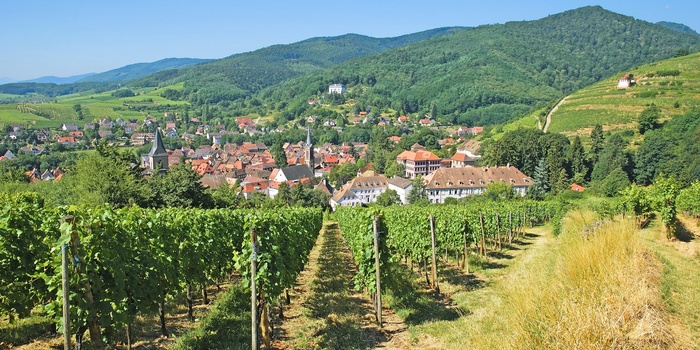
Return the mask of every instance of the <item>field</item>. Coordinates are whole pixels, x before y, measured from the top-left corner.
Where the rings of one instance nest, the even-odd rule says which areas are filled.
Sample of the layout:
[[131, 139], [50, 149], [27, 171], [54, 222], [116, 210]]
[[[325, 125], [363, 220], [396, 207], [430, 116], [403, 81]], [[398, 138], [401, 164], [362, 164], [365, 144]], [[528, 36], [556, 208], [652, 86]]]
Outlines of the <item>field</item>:
[[[76, 123], [80, 125], [104, 117], [143, 120], [149, 110], [159, 108], [165, 105], [177, 106], [189, 104], [183, 101], [171, 101], [160, 96], [164, 89], [145, 88], [133, 90], [136, 96], [125, 98], [117, 98], [112, 96], [112, 91], [95, 94], [83, 93], [58, 97], [55, 102], [39, 103], [9, 104], [0, 104], [0, 124], [28, 124], [35, 128], [56, 128], [65, 123]], [[73, 106], [81, 105], [83, 116], [82, 120], [78, 119], [78, 115]], [[182, 84], [167, 87], [177, 89], [182, 89]], [[0, 101], [5, 97], [11, 97], [15, 95], [0, 95]]]
[[[553, 115], [549, 131], [572, 135], [579, 134], [586, 135], [595, 124], [602, 124], [606, 130], [615, 129], [631, 129], [636, 127], [636, 120], [643, 109], [653, 103], [662, 109], [662, 119], [684, 114], [693, 108], [697, 107], [700, 100], [700, 53], [649, 64], [626, 71], [571, 94]], [[633, 75], [637, 83], [630, 88], [617, 89], [618, 80], [621, 76], [628, 73]]]

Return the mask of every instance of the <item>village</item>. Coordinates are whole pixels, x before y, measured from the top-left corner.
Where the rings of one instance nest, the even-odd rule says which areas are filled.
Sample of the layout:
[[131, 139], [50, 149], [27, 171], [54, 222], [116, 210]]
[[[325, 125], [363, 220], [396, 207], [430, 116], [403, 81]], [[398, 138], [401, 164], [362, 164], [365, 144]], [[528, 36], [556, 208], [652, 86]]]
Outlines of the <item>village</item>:
[[[363, 142], [326, 143], [314, 145], [310, 125], [317, 121], [315, 116], [306, 117], [306, 141], [281, 144], [287, 166], [278, 166], [269, 145], [259, 142], [223, 142], [228, 136], [261, 134], [259, 125], [250, 118], [235, 118], [235, 130], [227, 130], [224, 125], [213, 126], [200, 122], [198, 118], [191, 118], [184, 124], [176, 113], [165, 112], [160, 125], [158, 120], [149, 114], [141, 124], [133, 120], [102, 118], [79, 127], [77, 123], [65, 123], [56, 131], [44, 129], [35, 130], [28, 136], [22, 125], [8, 126], [5, 138], [9, 140], [26, 139], [29, 145], [17, 149], [21, 155], [38, 156], [50, 151], [66, 151], [88, 145], [90, 139], [103, 139], [115, 143], [122, 139], [125, 145], [140, 147], [153, 143], [149, 153], [141, 155], [141, 166], [147, 176], [158, 171], [162, 172], [183, 162], [201, 177], [200, 183], [212, 190], [222, 186], [237, 187], [247, 200], [256, 192], [272, 199], [277, 195], [281, 182], [291, 187], [311, 182], [329, 197], [331, 207], [373, 204], [381, 194], [388, 190], [395, 191], [402, 204], [409, 204], [408, 196], [417, 178], [422, 180], [429, 202], [444, 203], [447, 198], [459, 198], [483, 193], [489, 184], [500, 181], [510, 185], [516, 194], [523, 196], [533, 180], [511, 165], [496, 167], [478, 167], [480, 143], [472, 137], [483, 131], [483, 127], [458, 127], [451, 130], [449, 137], [438, 141], [440, 147], [455, 146], [457, 150], [451, 158], [441, 158], [418, 142], [395, 158], [401, 172], [389, 178], [375, 170], [371, 163], [364, 164], [350, 181], [332, 186], [327, 179], [333, 168], [365, 158], [368, 144]], [[393, 123], [419, 128], [434, 128], [435, 120], [427, 115], [413, 123], [409, 117], [403, 115], [394, 119], [378, 118], [377, 128]], [[57, 167], [53, 169], [30, 169], [24, 174], [32, 181], [47, 181], [60, 180], [66, 170]], [[361, 111], [351, 119], [353, 124], [367, 123], [367, 112]], [[328, 94], [345, 93], [343, 84], [331, 84], [328, 89]], [[167, 150], [164, 141], [178, 140], [183, 146]], [[13, 159], [17, 156], [9, 149], [0, 157], [0, 161]], [[331, 119], [321, 125], [343, 131]], [[396, 144], [402, 140], [402, 136], [388, 136], [387, 141]], [[198, 138], [206, 141], [194, 146]], [[178, 130], [178, 125], [185, 127], [183, 132]], [[309, 104], [318, 103], [310, 99]]]

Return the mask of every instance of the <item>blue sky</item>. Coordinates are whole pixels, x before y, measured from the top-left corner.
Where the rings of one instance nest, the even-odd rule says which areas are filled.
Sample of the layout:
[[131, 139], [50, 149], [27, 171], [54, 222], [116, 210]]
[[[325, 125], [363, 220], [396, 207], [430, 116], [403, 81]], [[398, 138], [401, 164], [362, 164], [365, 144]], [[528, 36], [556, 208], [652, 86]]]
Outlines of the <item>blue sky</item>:
[[587, 5], [600, 5], [609, 10], [651, 22], [666, 21], [682, 23], [700, 32], [700, 2], [693, 0], [677, 1], [631, 0], [599, 2], [568, 0], [553, 1], [495, 0], [486, 1], [448, 0], [417, 1], [407, 0], [342, 1], [272, 0], [211, 0], [192, 1], [170, 0], [88, 0], [43, 1], [31, 0], [0, 0], [0, 76], [18, 80], [50, 75], [63, 77], [93, 72], [101, 72], [134, 63], [150, 62], [169, 57], [219, 58], [276, 44], [287, 44], [318, 36], [332, 36], [355, 33], [376, 37], [391, 37], [444, 26], [471, 26], [534, 19]]

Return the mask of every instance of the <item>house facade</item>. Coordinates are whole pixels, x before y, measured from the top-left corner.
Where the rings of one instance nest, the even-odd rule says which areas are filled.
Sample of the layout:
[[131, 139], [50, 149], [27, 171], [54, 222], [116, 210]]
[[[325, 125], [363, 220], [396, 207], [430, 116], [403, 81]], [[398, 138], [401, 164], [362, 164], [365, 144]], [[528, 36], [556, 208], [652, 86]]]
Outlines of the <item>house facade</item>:
[[441, 168], [424, 177], [424, 181], [428, 198], [433, 203], [444, 203], [445, 199], [450, 198], [462, 198], [468, 196], [481, 194], [486, 190], [488, 185], [498, 181], [504, 182], [512, 186], [514, 191], [517, 195], [524, 196], [527, 190], [532, 184], [532, 179], [524, 174], [518, 169], [512, 166], [486, 167], [478, 167], [469, 166], [461, 168]]
[[347, 184], [331, 198], [331, 206], [335, 209], [338, 205], [343, 206], [354, 206], [376, 202], [378, 196], [388, 189], [388, 179], [382, 175], [376, 175], [373, 171], [369, 171], [357, 177]]
[[330, 94], [339, 93], [337, 94], [342, 94], [346, 92], [346, 88], [344, 84], [331, 84], [330, 86], [329, 84], [328, 93]]
[[480, 148], [480, 144], [478, 141], [471, 139], [462, 144], [457, 150], [451, 159], [451, 168], [459, 168], [467, 166], [475, 166], [477, 161], [482, 157], [479, 153]]
[[408, 195], [413, 187], [413, 181], [401, 177], [395, 176], [389, 180], [388, 186], [388, 190], [389, 189], [396, 191], [400, 198], [403, 205], [408, 204]]
[[429, 151], [423, 150], [414, 151], [405, 151], [398, 155], [396, 159], [398, 163], [403, 165], [405, 169], [405, 177], [410, 178], [414, 178], [419, 175], [426, 175], [440, 168], [441, 158]]

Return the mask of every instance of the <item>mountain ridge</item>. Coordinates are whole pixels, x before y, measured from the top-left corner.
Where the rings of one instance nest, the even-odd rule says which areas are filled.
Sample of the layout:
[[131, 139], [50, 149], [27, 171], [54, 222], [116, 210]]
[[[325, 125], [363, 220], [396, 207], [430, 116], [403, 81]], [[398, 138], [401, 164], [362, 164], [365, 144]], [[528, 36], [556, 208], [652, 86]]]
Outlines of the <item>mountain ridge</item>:
[[386, 51], [379, 55], [366, 56], [317, 72], [287, 81], [267, 89], [256, 96], [265, 105], [273, 106], [281, 101], [287, 101], [288, 109], [277, 111], [286, 115], [288, 120], [301, 111], [305, 99], [319, 97], [331, 83], [345, 83], [350, 96], [362, 106], [371, 106], [381, 109], [389, 108], [401, 114], [412, 113], [420, 115], [437, 111], [439, 118], [462, 125], [497, 124], [527, 113], [537, 106], [546, 104], [582, 87], [587, 86], [624, 69], [670, 57], [680, 49], [692, 52], [700, 50], [700, 39], [697, 35], [682, 33], [666, 27], [612, 12], [598, 6], [588, 6], [548, 16], [539, 20], [514, 22], [481, 26]]

